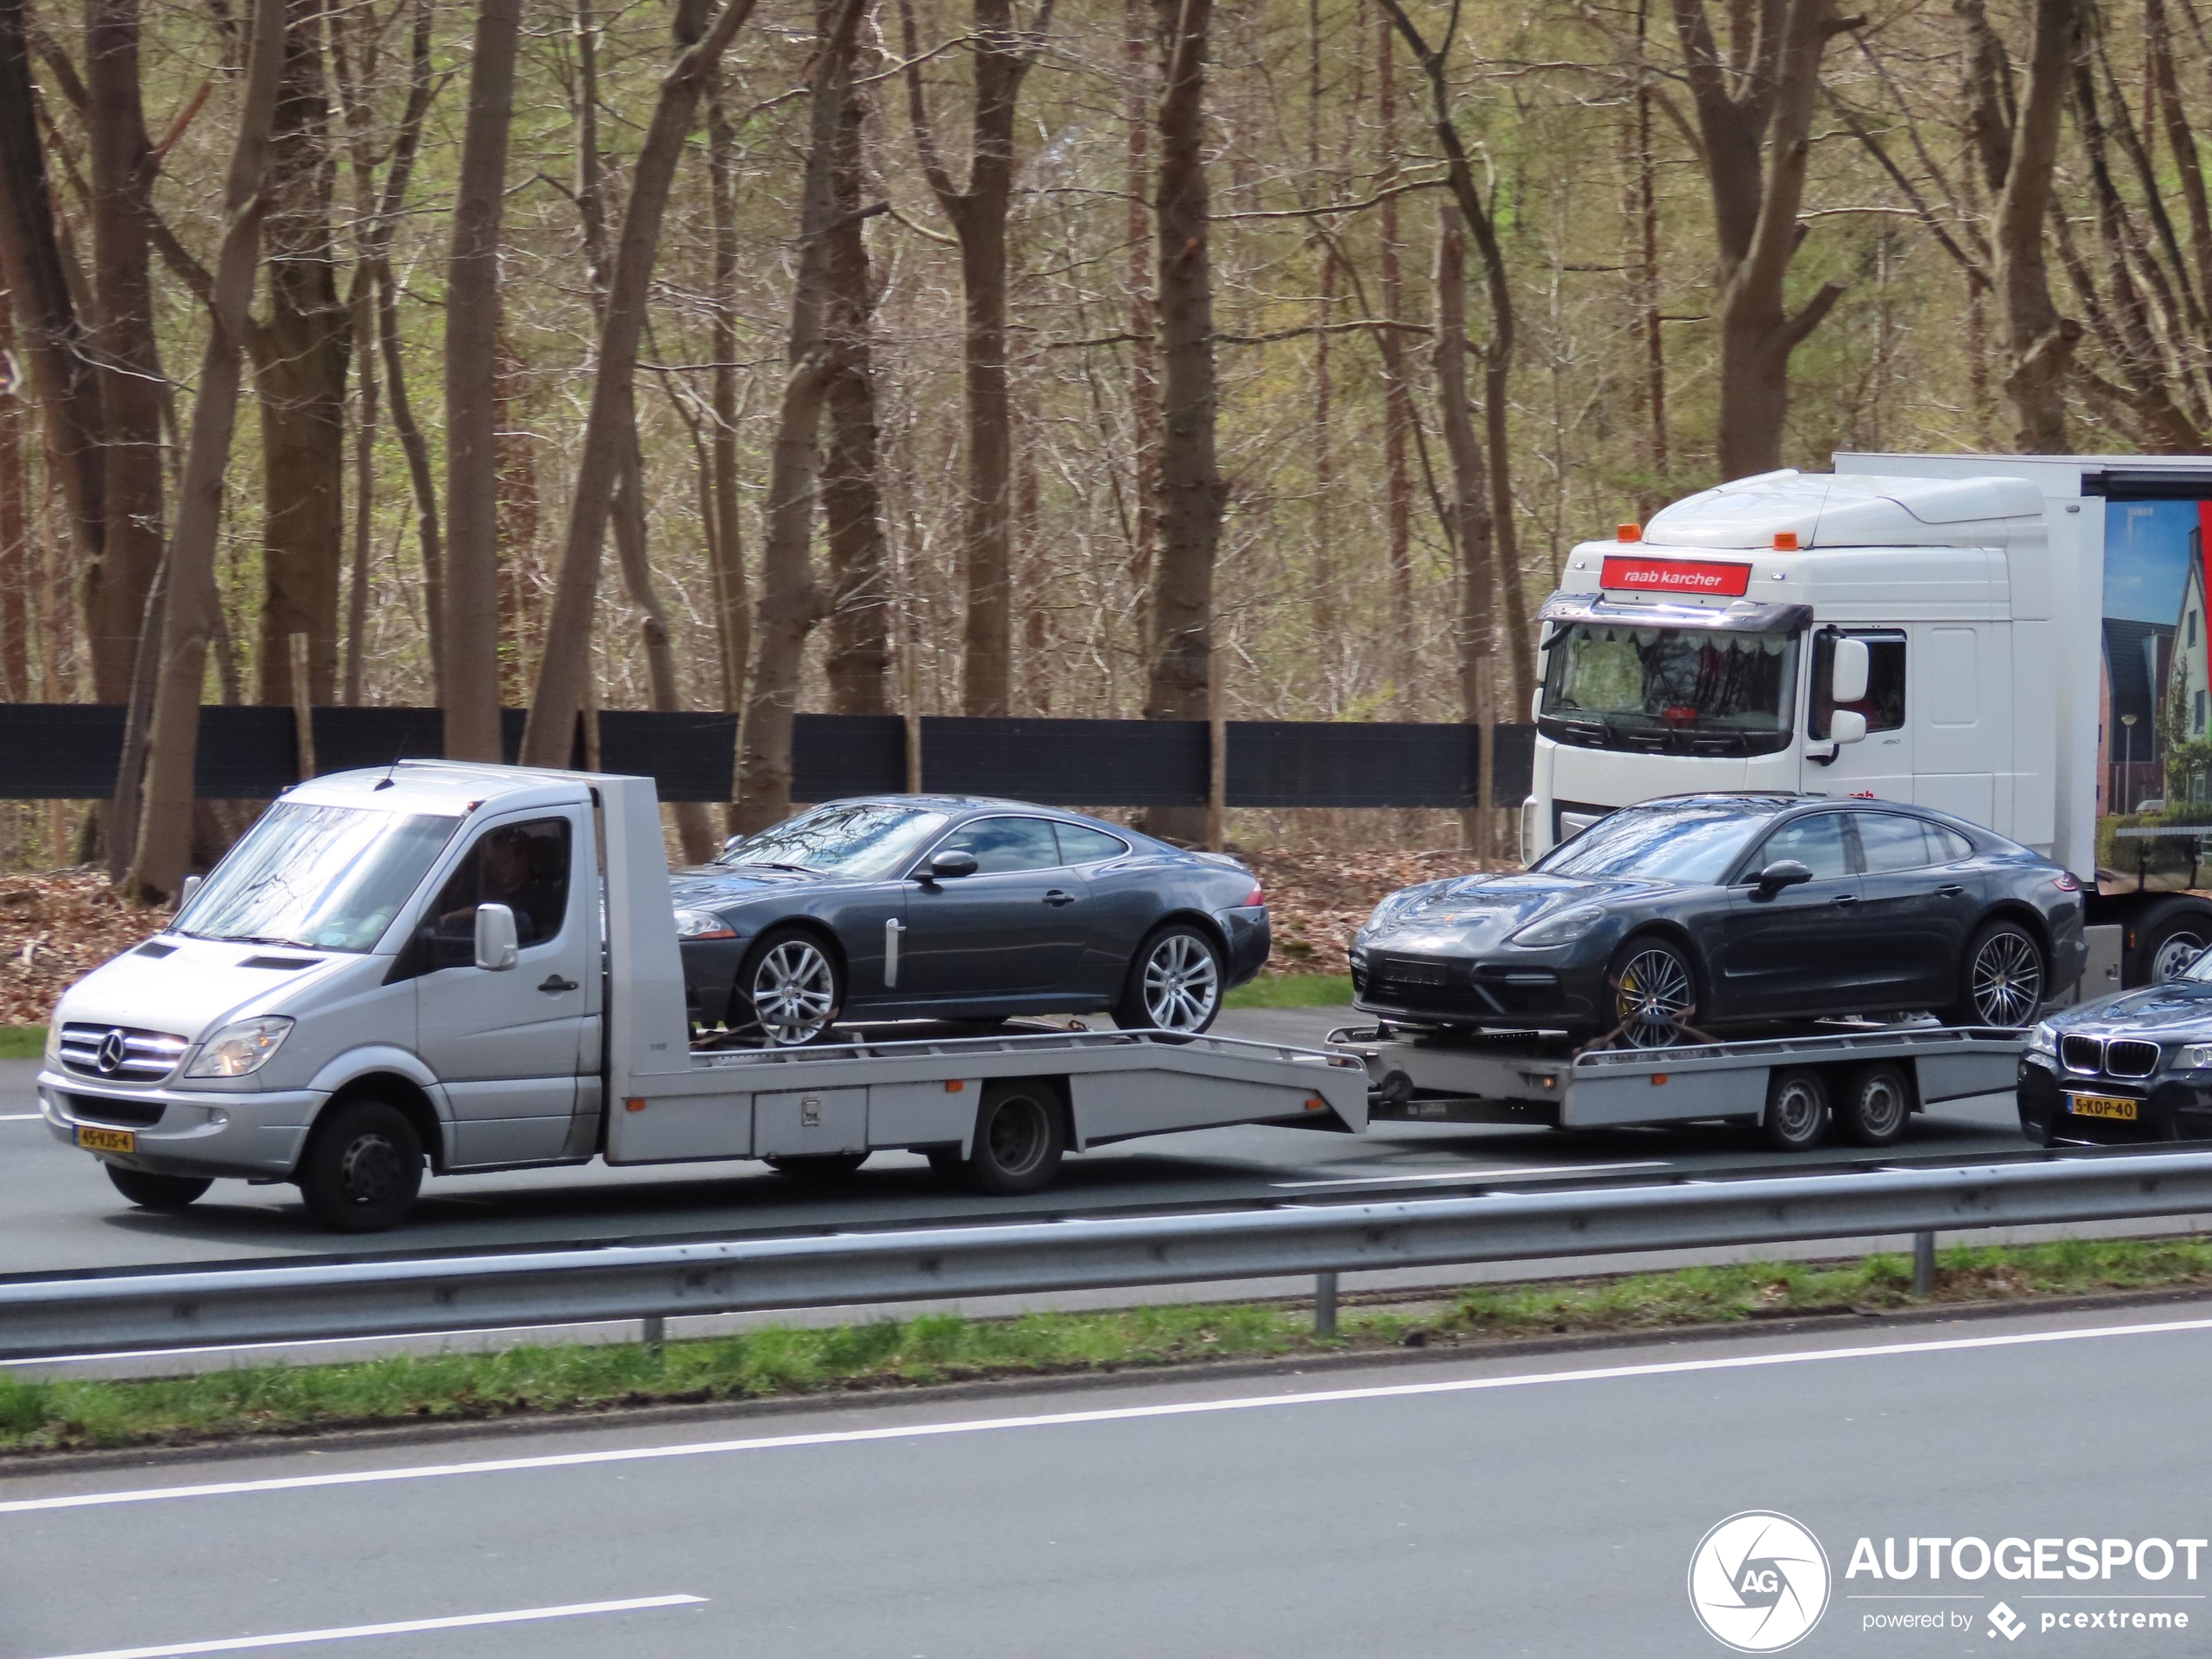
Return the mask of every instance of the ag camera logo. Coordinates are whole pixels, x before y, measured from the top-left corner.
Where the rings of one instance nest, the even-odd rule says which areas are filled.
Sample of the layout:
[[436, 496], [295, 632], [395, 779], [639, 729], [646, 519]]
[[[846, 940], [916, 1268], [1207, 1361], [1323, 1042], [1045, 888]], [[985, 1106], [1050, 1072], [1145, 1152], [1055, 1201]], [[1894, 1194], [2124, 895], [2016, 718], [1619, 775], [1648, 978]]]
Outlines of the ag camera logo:
[[1772, 1512], [1752, 1510], [1731, 1515], [1707, 1532], [1694, 1552], [1689, 1573], [1689, 1597], [1696, 1619], [1715, 1639], [1740, 1653], [1765, 1654], [1784, 1650], [1802, 1640], [1816, 1627], [1830, 1601], [1831, 1574], [1824, 1549], [1811, 1532], [1791, 1518]]

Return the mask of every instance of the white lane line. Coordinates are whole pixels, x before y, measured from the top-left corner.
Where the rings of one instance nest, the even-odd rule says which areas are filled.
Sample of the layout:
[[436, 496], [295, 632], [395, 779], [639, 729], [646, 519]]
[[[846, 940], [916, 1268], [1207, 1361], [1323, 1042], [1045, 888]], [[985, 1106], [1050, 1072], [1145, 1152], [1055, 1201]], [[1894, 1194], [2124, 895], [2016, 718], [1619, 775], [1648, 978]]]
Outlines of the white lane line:
[[1191, 1416], [1320, 1404], [1413, 1398], [1581, 1382], [1755, 1369], [1851, 1359], [1951, 1352], [2136, 1336], [2212, 1331], [2212, 1318], [2186, 1320], [1790, 1352], [1303, 1393], [668, 1445], [46, 1497], [0, 1502], [0, 1514], [36, 1513], [173, 1500], [368, 1485], [458, 1476], [579, 1467], [801, 1447], [914, 1440], [1002, 1431]]
[[1515, 1166], [1474, 1167], [1426, 1173], [1278, 1182], [1269, 1184], [1275, 1189], [1305, 1189], [1465, 1180], [1490, 1177], [1514, 1178], [1527, 1176], [1605, 1172], [1673, 1167], [1666, 1160], [1550, 1166]]
[[26, 1122], [41, 1121], [44, 1114], [34, 1112], [30, 1113], [0, 1114], [0, 1122]]
[[688, 1595], [675, 1595], [524, 1609], [199, 1642], [142, 1647], [58, 1656], [55, 1659], [177, 1659], [183, 1656], [226, 1653], [338, 1641], [550, 1620], [702, 1604], [707, 1598]]

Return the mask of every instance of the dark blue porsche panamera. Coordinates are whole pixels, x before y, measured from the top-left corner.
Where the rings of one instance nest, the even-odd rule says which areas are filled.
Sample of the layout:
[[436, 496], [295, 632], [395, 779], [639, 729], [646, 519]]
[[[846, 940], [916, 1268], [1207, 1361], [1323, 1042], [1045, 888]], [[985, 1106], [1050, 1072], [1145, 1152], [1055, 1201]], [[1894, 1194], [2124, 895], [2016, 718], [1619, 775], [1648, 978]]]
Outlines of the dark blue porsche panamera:
[[833, 801], [727, 847], [713, 865], [678, 873], [672, 884], [692, 1022], [771, 1046], [819, 1042], [837, 1022], [914, 1019], [994, 1020], [1026, 1014], [1110, 1012], [1120, 1026], [1197, 1033], [1211, 1025], [1225, 991], [1256, 976], [1270, 953], [1270, 924], [1260, 886], [1250, 870], [1226, 855], [1191, 852], [1082, 814], [1010, 801], [952, 796], [892, 796]]

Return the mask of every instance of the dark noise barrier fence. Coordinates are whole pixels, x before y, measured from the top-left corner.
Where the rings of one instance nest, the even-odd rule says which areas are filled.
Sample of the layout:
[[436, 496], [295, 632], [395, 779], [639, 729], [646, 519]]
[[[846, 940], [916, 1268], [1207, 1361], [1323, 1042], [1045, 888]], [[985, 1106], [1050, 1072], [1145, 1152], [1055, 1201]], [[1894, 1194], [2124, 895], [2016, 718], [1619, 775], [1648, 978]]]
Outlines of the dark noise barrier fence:
[[[925, 717], [921, 720], [921, 785], [929, 791], [996, 795], [1069, 806], [1203, 806], [1209, 793], [1209, 729], [1204, 722]], [[1472, 725], [1403, 723], [1229, 722], [1224, 789], [1229, 807], [1463, 807], [1477, 802], [1481, 732]], [[111, 795], [121, 746], [124, 711], [114, 705], [0, 704], [0, 799], [98, 799]], [[653, 776], [664, 799], [715, 802], [732, 799], [737, 714], [604, 710], [597, 713], [598, 770]], [[799, 715], [793, 736], [794, 799], [806, 802], [904, 789], [907, 735], [900, 716]], [[299, 780], [294, 714], [285, 707], [207, 706], [202, 710], [195, 784], [201, 799], [266, 799]], [[442, 754], [442, 716], [435, 708], [326, 707], [312, 711], [316, 768], [327, 772]], [[1534, 727], [1500, 725], [1492, 767], [1494, 801], [1513, 806], [1529, 792]], [[518, 751], [524, 712], [509, 709], [502, 718], [508, 759]], [[587, 751], [580, 722], [573, 763], [582, 768]]]

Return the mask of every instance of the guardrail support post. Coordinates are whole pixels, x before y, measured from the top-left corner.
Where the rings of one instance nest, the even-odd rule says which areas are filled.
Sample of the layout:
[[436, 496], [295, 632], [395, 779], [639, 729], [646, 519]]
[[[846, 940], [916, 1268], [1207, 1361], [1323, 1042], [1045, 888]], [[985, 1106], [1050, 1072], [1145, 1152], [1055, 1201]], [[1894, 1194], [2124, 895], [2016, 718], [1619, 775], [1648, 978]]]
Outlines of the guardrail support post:
[[1332, 1271], [1317, 1274], [1314, 1303], [1314, 1333], [1317, 1338], [1333, 1339], [1338, 1333], [1338, 1274]]
[[1932, 1296], [1935, 1287], [1936, 1269], [1933, 1231], [1921, 1231], [1913, 1234], [1913, 1279], [1912, 1292], [1915, 1298], [1925, 1299]]
[[648, 1354], [657, 1360], [663, 1356], [664, 1343], [664, 1316], [653, 1315], [641, 1318], [641, 1341]]

